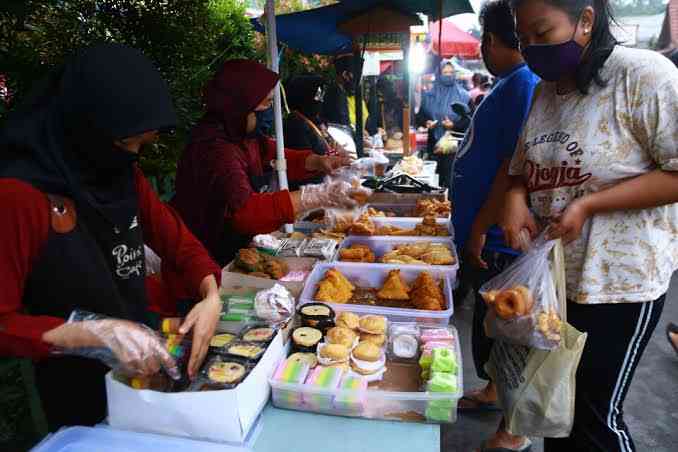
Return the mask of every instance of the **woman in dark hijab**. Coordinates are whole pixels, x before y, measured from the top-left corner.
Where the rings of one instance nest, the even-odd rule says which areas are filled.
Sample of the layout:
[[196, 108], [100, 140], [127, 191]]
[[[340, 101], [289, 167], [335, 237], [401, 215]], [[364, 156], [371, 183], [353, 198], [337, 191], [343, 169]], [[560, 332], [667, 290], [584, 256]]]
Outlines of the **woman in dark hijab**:
[[[435, 83], [432, 90], [426, 93], [423, 97], [419, 115], [420, 121], [424, 122], [429, 132], [428, 146], [429, 154], [431, 154], [435, 146], [447, 131], [463, 132], [457, 124], [462, 118], [451, 109], [453, 104], [460, 103], [467, 107], [471, 98], [468, 92], [457, 80], [454, 74], [454, 67], [451, 60], [443, 60], [440, 65], [440, 70], [436, 77]], [[438, 167], [437, 171], [440, 175], [440, 184], [445, 187], [449, 187], [449, 178], [452, 156], [438, 156]], [[469, 121], [465, 121], [466, 126]]]
[[[276, 158], [275, 142], [256, 133], [256, 112], [269, 108], [273, 98], [273, 90], [278, 82], [278, 75], [257, 62], [245, 60], [233, 60], [225, 63], [206, 88], [206, 113], [192, 132], [191, 140], [180, 160], [178, 168], [174, 204], [190, 228], [205, 245], [217, 262], [224, 265], [232, 259], [238, 250], [249, 243], [253, 235], [273, 232], [285, 224], [294, 222], [296, 214], [316, 207], [346, 205], [353, 203], [348, 196], [351, 189], [350, 184], [338, 180], [318, 185], [305, 185], [299, 192], [271, 191], [273, 171], [272, 160]], [[319, 156], [310, 151], [297, 151], [286, 149], [287, 175], [293, 181], [306, 179], [330, 172], [349, 161], [342, 157]]]
[[324, 81], [321, 76], [309, 75], [302, 75], [293, 78], [286, 85], [287, 102], [290, 109], [290, 113], [284, 122], [284, 134], [286, 147], [299, 150], [310, 150], [319, 155], [327, 155], [330, 151], [330, 146], [322, 130], [323, 124], [320, 117], [322, 106]]
[[[190, 234], [176, 213], [161, 203], [136, 165], [140, 149], [157, 138], [158, 132], [174, 127], [176, 120], [167, 87], [150, 61], [135, 49], [109, 43], [81, 51], [56, 72], [7, 121], [0, 133], [0, 208], [4, 213], [0, 229], [0, 276], [3, 282], [3, 295], [0, 299], [0, 355], [23, 356], [35, 358], [37, 384], [51, 430], [67, 425], [90, 425], [102, 421], [106, 411], [104, 376], [108, 369], [98, 361], [77, 356], [78, 352], [108, 347], [122, 368], [132, 374], [148, 375], [157, 372], [162, 365], [176, 378], [175, 364], [153, 332], [141, 324], [148, 323], [147, 307], [155, 301], [146, 298], [144, 242], [162, 258], [167, 273], [175, 274], [199, 302], [194, 306], [181, 328], [184, 334], [193, 328], [193, 346], [188, 373], [195, 376], [221, 313], [217, 282], [220, 271], [197, 240]], [[105, 320], [79, 320], [81, 310], [109, 317]], [[53, 356], [53, 349], [69, 351], [69, 356]]]

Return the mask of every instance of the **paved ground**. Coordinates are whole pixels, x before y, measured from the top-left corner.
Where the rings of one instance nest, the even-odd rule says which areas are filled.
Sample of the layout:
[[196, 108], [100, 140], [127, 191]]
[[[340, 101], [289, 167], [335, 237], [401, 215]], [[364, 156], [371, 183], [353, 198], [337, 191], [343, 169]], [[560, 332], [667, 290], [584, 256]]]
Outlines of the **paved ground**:
[[[678, 452], [678, 357], [665, 338], [665, 329], [668, 322], [678, 322], [678, 277], [674, 277], [662, 317], [651, 342], [648, 346], [637, 371], [625, 403], [625, 419], [630, 429], [639, 452]], [[452, 426], [444, 427], [441, 432], [441, 452], [470, 452], [495, 430], [498, 424], [499, 416], [494, 414], [483, 414], [467, 415], [460, 414], [458, 422]], [[482, 383], [476, 376], [472, 362], [470, 344], [471, 298], [455, 313], [455, 323], [460, 332], [463, 350], [464, 360], [464, 384], [466, 388], [479, 387]], [[541, 440], [535, 440], [534, 452], [543, 452], [543, 446]]]

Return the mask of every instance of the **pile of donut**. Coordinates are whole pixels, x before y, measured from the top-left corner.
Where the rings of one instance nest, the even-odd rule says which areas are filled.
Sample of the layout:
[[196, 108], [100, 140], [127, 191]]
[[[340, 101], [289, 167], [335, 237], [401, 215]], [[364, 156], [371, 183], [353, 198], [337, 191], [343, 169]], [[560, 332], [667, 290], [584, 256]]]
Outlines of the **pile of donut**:
[[531, 313], [534, 303], [534, 299], [530, 290], [526, 286], [519, 285], [513, 288], [504, 290], [493, 290], [486, 292], [481, 292], [481, 295], [488, 306], [493, 308], [499, 317], [505, 320], [510, 320], [518, 317], [527, 315]]
[[[531, 314], [534, 306], [534, 298], [530, 289], [520, 284], [515, 287], [503, 290], [493, 290], [480, 293], [482, 297], [489, 307], [493, 308], [497, 315], [504, 320], [510, 320]], [[561, 337], [560, 335], [562, 324], [560, 317], [555, 310], [550, 309], [547, 311], [542, 311], [537, 315], [536, 330], [545, 336], [548, 340], [555, 341], [560, 341]]]

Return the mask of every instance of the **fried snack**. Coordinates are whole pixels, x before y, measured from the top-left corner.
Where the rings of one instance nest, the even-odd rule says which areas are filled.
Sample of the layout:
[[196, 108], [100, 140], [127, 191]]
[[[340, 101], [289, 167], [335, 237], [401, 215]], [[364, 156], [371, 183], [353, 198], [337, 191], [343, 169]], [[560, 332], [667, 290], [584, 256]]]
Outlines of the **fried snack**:
[[445, 302], [443, 293], [440, 286], [428, 272], [421, 272], [413, 284], [413, 289], [411, 295], [411, 301], [417, 309], [439, 311], [445, 309]]
[[548, 339], [554, 341], [559, 341], [561, 338], [562, 321], [555, 310], [550, 310], [547, 312], [541, 312], [537, 317], [537, 330]]
[[415, 235], [422, 236], [449, 236], [448, 232], [445, 226], [437, 223], [436, 217], [432, 216], [425, 216], [421, 224], [417, 225], [414, 229]]
[[376, 293], [379, 298], [391, 300], [408, 300], [410, 289], [400, 275], [400, 270], [391, 270], [381, 290]]
[[352, 298], [355, 288], [340, 272], [335, 269], [330, 269], [325, 274], [324, 278], [319, 283], [315, 298], [315, 300], [332, 303], [346, 303]]
[[375, 258], [374, 254], [371, 250], [367, 245], [359, 244], [354, 244], [347, 248], [341, 249], [339, 253], [341, 261], [353, 262], [366, 263], [375, 263]]
[[235, 262], [235, 266], [245, 271], [250, 272], [255, 272], [262, 271], [261, 264], [261, 255], [256, 249], [240, 249], [236, 258]]
[[336, 327], [344, 327], [353, 330], [357, 330], [359, 326], [359, 319], [358, 315], [351, 312], [341, 312], [336, 319]]
[[454, 263], [455, 259], [449, 248], [442, 244], [433, 244], [429, 242], [422, 242], [420, 243], [396, 245], [393, 250], [387, 253], [382, 257], [381, 262], [386, 263], [398, 264], [433, 265], [450, 265]]
[[270, 259], [265, 261], [264, 266], [264, 271], [272, 277], [272, 278], [277, 280], [285, 276], [288, 272], [288, 268], [286, 264], [282, 261], [274, 259]]
[[353, 223], [348, 232], [353, 235], [373, 235], [376, 231], [376, 227], [367, 214], [363, 214], [355, 221]]
[[415, 216], [420, 217], [432, 216], [437, 217], [448, 217], [451, 213], [451, 203], [448, 201], [443, 201], [436, 199], [419, 199], [417, 203], [414, 214]]

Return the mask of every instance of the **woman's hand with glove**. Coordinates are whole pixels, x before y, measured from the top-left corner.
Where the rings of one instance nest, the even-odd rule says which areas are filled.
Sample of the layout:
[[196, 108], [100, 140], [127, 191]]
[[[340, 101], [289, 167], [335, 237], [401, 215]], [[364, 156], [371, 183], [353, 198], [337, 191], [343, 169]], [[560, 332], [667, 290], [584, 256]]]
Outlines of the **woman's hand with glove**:
[[300, 192], [299, 211], [305, 211], [323, 207], [331, 207], [352, 208], [360, 204], [364, 204], [372, 193], [369, 189], [362, 187], [358, 179], [349, 182], [345, 180], [327, 177], [322, 184], [313, 184], [302, 186]]
[[[83, 321], [70, 321], [43, 334], [43, 340], [56, 347], [59, 353], [99, 359], [106, 364], [131, 376], [150, 376], [164, 368], [168, 375], [174, 379], [180, 379], [180, 374], [175, 361], [166, 349], [160, 337], [152, 330], [144, 325], [130, 321], [107, 318], [102, 318], [92, 314], [88, 314]], [[111, 353], [102, 353], [102, 349], [108, 349]]]

